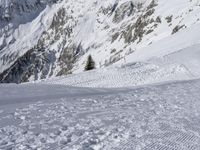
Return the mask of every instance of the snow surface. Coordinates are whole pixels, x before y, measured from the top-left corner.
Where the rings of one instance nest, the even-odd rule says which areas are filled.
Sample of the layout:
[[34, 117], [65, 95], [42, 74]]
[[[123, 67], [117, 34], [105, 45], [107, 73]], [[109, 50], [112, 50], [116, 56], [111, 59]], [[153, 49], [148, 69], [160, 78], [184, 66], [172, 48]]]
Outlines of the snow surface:
[[[78, 20], [72, 36], [76, 44], [81, 42], [83, 48], [90, 48], [85, 55], [78, 60], [72, 74], [67, 76], [57, 77], [40, 81], [18, 85], [14, 84], [0, 84], [0, 150], [16, 149], [17, 150], [33, 150], [31, 149], [54, 150], [113, 150], [199, 150], [200, 148], [200, 78], [200, 34], [199, 24], [200, 12], [199, 14], [200, 5], [199, 0], [175, 0], [171, 3], [166, 0], [160, 0], [155, 11], [154, 17], [161, 16], [162, 22], [152, 34], [145, 36], [141, 43], [135, 44], [125, 45], [122, 38], [113, 43], [110, 43], [110, 34], [113, 30], [117, 31], [132, 19], [127, 17], [119, 24], [113, 24], [112, 19], [96, 13], [100, 6], [108, 7], [115, 2], [114, 0], [104, 1], [99, 1], [78, 0], [77, 2], [69, 1], [63, 1], [54, 5], [54, 9], [48, 5], [33, 21], [21, 25], [14, 31], [12, 36], [16, 36], [16, 41], [10, 45], [10, 49], [5, 49], [1, 51], [1, 55], [13, 52], [13, 47], [20, 56], [37, 43], [41, 33], [49, 28], [53, 15], [62, 7], [69, 8], [69, 11], [76, 9], [75, 14], [72, 16]], [[124, 58], [108, 67], [100, 67], [105, 61], [110, 58], [110, 49], [116, 48], [117, 52], [123, 48], [122, 57]], [[82, 72], [84, 67], [84, 62], [89, 54], [92, 54], [98, 69], [86, 72]], [[172, 35], [172, 29], [177, 25], [186, 25], [187, 27]], [[173, 20], [170, 26], [164, 18], [173, 14]], [[12, 60], [10, 64], [1, 65], [0, 72], [14, 63]], [[58, 53], [56, 46], [60, 43], [55, 43], [50, 49], [55, 49]], [[102, 30], [107, 25], [112, 27], [108, 30]], [[104, 24], [98, 24], [95, 19], [99, 19]], [[0, 41], [0, 45], [4, 44], [3, 36]], [[130, 48], [135, 52], [127, 54]], [[89, 35], [88, 39], [83, 35]], [[0, 64], [3, 63], [1, 59]]]
[[[25, 150], [29, 149], [56, 150], [119, 150], [123, 149], [138, 150], [199, 150], [200, 144], [200, 109], [200, 96], [199, 92], [200, 88], [200, 79], [190, 80], [185, 79], [199, 78], [200, 72], [199, 67], [200, 45], [196, 44], [165, 55], [161, 57], [151, 57], [145, 61], [127, 62], [126, 57], [123, 63], [114, 65], [103, 69], [98, 69], [94, 70], [51, 79], [18, 85], [14, 84], [0, 84], [0, 149], [10, 149]], [[179, 81], [165, 82], [170, 80], [183, 80]]]
[[200, 44], [196, 44], [179, 50], [175, 52], [169, 52], [169, 54], [164, 55], [161, 57], [159, 52], [162, 51], [162, 47], [157, 53], [152, 52], [154, 51], [143, 53], [137, 55], [139, 59], [140, 56], [145, 58], [146, 53], [150, 55], [153, 54], [156, 54], [145, 61], [135, 61], [137, 62], [131, 61], [137, 59], [131, 59], [131, 55], [127, 57], [122, 61], [118, 62], [110, 67], [105, 68], [101, 69], [96, 69], [96, 70], [73, 74], [65, 76], [52, 78], [47, 80], [37, 81], [37, 82], [45, 84], [58, 84], [71, 86], [84, 87], [102, 87], [106, 88], [111, 87], [129, 87], [139, 85], [169, 81], [178, 80], [185, 80], [199, 78], [200, 76], [200, 68], [199, 70], [200, 62]]
[[200, 128], [199, 124], [200, 112], [200, 96], [199, 92], [200, 88], [200, 80], [192, 80], [188, 81], [176, 82], [131, 88], [111, 89], [98, 89], [76, 88], [57, 85], [30, 84], [20, 85], [0, 85], [0, 149], [4, 150], [7, 149], [28, 150], [26, 149], [59, 150], [63, 149], [70, 150], [84, 150], [88, 149], [105, 150], [129, 149], [134, 150], [170, 150], [175, 149], [199, 150], [200, 144]]

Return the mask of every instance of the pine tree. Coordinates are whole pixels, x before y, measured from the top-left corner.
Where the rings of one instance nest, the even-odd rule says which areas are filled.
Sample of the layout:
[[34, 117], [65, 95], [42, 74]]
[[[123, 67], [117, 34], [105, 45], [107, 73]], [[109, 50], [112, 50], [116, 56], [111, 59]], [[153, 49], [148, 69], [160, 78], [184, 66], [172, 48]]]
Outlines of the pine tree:
[[85, 71], [91, 70], [95, 69], [95, 63], [91, 55], [89, 55], [87, 59], [86, 66], [85, 67]]

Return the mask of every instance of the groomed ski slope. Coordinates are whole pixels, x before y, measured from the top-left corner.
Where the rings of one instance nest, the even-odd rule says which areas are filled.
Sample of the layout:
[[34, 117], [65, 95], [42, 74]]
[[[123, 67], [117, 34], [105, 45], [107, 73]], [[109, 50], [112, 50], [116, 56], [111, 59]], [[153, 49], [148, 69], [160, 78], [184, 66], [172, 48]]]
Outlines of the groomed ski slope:
[[24, 150], [40, 149], [45, 150], [90, 150], [94, 149], [99, 150], [152, 150], [200, 150], [200, 92], [200, 79], [193, 80], [150, 85], [132, 88], [105, 89], [93, 88], [81, 88], [69, 87], [61, 85], [37, 84], [11, 85], [0, 85], [0, 149], [5, 150], [9, 149]]
[[[133, 61], [137, 59], [126, 58], [122, 61], [111, 66], [106, 68], [98, 69], [81, 73], [71, 74], [71, 75], [59, 77], [38, 81], [37, 82], [44, 84], [56, 84], [72, 86], [81, 87], [98, 87], [96, 88], [102, 87], [104, 88], [129, 87], [147, 84], [157, 83], [161, 82], [177, 80], [184, 80], [195, 79], [200, 77], [200, 68], [199, 70], [200, 62], [200, 44], [197, 44], [172, 52], [163, 56], [157, 57], [155, 56], [145, 60], [145, 61]], [[152, 49], [152, 55], [154, 52]], [[160, 56], [158, 53], [156, 55]]]

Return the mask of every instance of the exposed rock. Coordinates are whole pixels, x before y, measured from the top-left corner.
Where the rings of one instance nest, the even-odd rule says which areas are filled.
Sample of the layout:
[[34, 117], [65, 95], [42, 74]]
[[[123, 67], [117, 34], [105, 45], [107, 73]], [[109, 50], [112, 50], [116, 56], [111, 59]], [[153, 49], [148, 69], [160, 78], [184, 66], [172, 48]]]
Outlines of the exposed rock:
[[134, 10], [135, 6], [134, 6], [133, 2], [129, 1], [131, 2], [126, 2], [124, 3], [116, 9], [115, 14], [113, 20], [114, 23], [118, 23], [122, 21], [126, 16], [129, 16], [134, 14]]
[[172, 34], [175, 34], [176, 33], [183, 28], [187, 28], [186, 27], [185, 25], [180, 25], [182, 26], [178, 25], [176, 26], [175, 26], [172, 32]]
[[165, 19], [167, 20], [167, 23], [171, 23], [172, 21], [173, 15], [169, 16], [168, 15]]
[[[98, 67], [104, 67], [112, 64], [124, 58], [125, 55], [137, 51], [137, 46], [144, 47], [155, 42], [153, 41], [161, 40], [163, 37], [170, 36], [186, 26], [179, 24], [186, 24], [189, 26], [198, 22], [199, 16], [193, 19], [189, 25], [187, 22], [188, 18], [184, 19], [188, 14], [189, 9], [196, 10], [200, 8], [191, 8], [198, 7], [193, 1], [189, 2], [185, 0], [185, 3], [191, 3], [191, 6], [185, 13], [185, 8], [181, 8], [180, 13], [169, 15], [172, 13], [166, 12], [168, 15], [163, 21], [163, 14], [160, 13], [163, 6], [160, 6], [164, 2], [158, 3], [162, 0], [140, 1], [124, 0], [90, 1], [84, 0], [76, 1], [70, 0], [66, 1], [62, 0], [1, 0], [0, 3], [0, 82], [13, 82], [17, 83], [35, 80], [73, 73], [75, 71], [83, 70], [85, 60], [85, 56], [92, 54]], [[169, 27], [163, 35], [163, 27]], [[178, 23], [172, 31], [171, 26]], [[170, 26], [165, 26], [165, 19]], [[97, 58], [101, 55], [105, 57]]]
[[155, 22], [156, 21], [152, 20], [151, 16], [154, 12], [156, 10], [152, 7], [154, 7], [158, 5], [154, 4], [155, 1], [153, 0], [147, 8], [146, 12], [138, 17], [138, 18], [135, 23], [136, 24], [130, 25], [128, 26], [126, 30], [123, 34], [123, 36], [125, 40], [126, 43], [135, 42], [137, 39], [139, 43], [140, 41], [141, 43], [142, 38], [145, 33], [146, 32], [145, 27], [150, 24]]
[[[52, 72], [51, 71], [53, 66], [52, 65], [53, 61], [54, 63], [56, 59], [54, 53], [50, 51], [48, 52], [44, 50], [46, 49], [42, 49], [34, 48], [36, 49], [32, 49], [26, 53], [26, 54], [19, 58], [10, 68], [6, 70], [1, 74], [0, 75], [0, 83], [18, 83], [25, 82], [29, 81], [30, 78], [33, 78], [35, 80], [42, 79], [48, 76], [49, 73], [49, 77], [50, 76]], [[39, 78], [38, 74], [42, 74], [41, 75]]]

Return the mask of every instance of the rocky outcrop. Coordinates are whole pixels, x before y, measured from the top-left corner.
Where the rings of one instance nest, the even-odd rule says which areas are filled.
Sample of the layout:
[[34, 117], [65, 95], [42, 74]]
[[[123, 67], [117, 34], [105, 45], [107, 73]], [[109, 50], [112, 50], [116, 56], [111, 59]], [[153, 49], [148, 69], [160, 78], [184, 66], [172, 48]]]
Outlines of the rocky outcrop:
[[48, 51], [42, 47], [40, 47], [39, 45], [30, 50], [17, 60], [11, 67], [0, 74], [0, 82], [3, 83], [17, 83], [26, 82], [30, 80], [30, 78], [33, 80], [43, 79], [47, 77], [52, 75], [52, 71], [54, 66], [54, 62], [56, 61], [55, 53], [51, 52], [53, 51]]
[[114, 23], [118, 23], [121, 22], [127, 15], [127, 17], [131, 15], [134, 15], [135, 10], [135, 6], [136, 7], [132, 1], [128, 1], [130, 2], [126, 2], [119, 6], [115, 11], [114, 7], [115, 9], [115, 4], [112, 10], [112, 13], [115, 12], [114, 15], [113, 21]]
[[153, 24], [154, 27], [156, 27], [156, 24], [161, 22], [159, 18], [159, 22], [155, 20], [151, 17], [154, 13], [155, 10], [154, 7], [157, 6], [156, 2], [153, 0], [149, 5], [145, 11], [138, 17], [135, 23], [128, 25], [125, 32], [123, 32], [122, 36], [125, 40], [126, 43], [129, 43], [137, 41], [137, 42], [141, 42], [142, 39], [145, 34], [148, 34], [152, 32], [154, 30], [150, 29], [144, 29], [148, 26], [147, 25]]
[[[184, 15], [193, 12], [191, 7], [188, 12], [182, 13], [182, 9], [179, 14], [171, 14], [166, 13], [166, 15], [160, 13], [160, 0], [135, 1], [129, 0], [120, 0], [94, 1], [82, 0], [76, 1], [70, 0], [66, 1], [62, 0], [0, 0], [0, 82], [13, 82], [18, 83], [48, 78], [54, 76], [65, 75], [77, 70], [79, 71], [84, 70], [85, 63], [87, 56], [91, 54], [96, 64], [96, 67], [105, 67], [125, 58], [125, 56], [135, 52], [138, 47], [144, 47], [151, 44], [155, 41], [178, 32], [185, 28], [184, 24], [189, 25], [184, 22]], [[187, 3], [192, 3], [195, 7], [199, 7], [196, 3], [187, 1]], [[194, 18], [192, 24], [194, 24], [199, 18]], [[163, 29], [167, 30], [163, 34]], [[193, 9], [197, 10], [198, 8]]]
[[22, 16], [25, 13], [30, 13], [34, 11], [40, 10], [40, 9], [45, 7], [48, 4], [54, 3], [57, 1], [55, 0], [4, 0], [0, 1], [0, 17], [1, 21], [5, 21], [9, 22], [10, 21], [16, 17], [18, 16]]
[[[49, 29], [43, 33], [41, 37], [35, 46], [31, 49], [26, 52], [23, 56], [19, 57], [11, 67], [0, 74], [0, 82], [5, 83], [16, 83], [27, 82], [33, 80], [45, 79], [52, 76], [56, 68], [56, 64], [60, 66], [60, 69], [57, 74], [58, 75], [69, 74], [75, 59], [75, 54], [78, 48], [76, 45], [65, 47], [67, 38], [71, 37], [72, 28], [68, 26], [64, 26], [66, 22], [74, 19], [67, 15], [62, 7], [54, 16], [51, 25]], [[59, 51], [52, 49], [51, 46], [56, 44]], [[61, 55], [58, 57], [58, 53]], [[17, 55], [12, 57], [18, 57]]]

